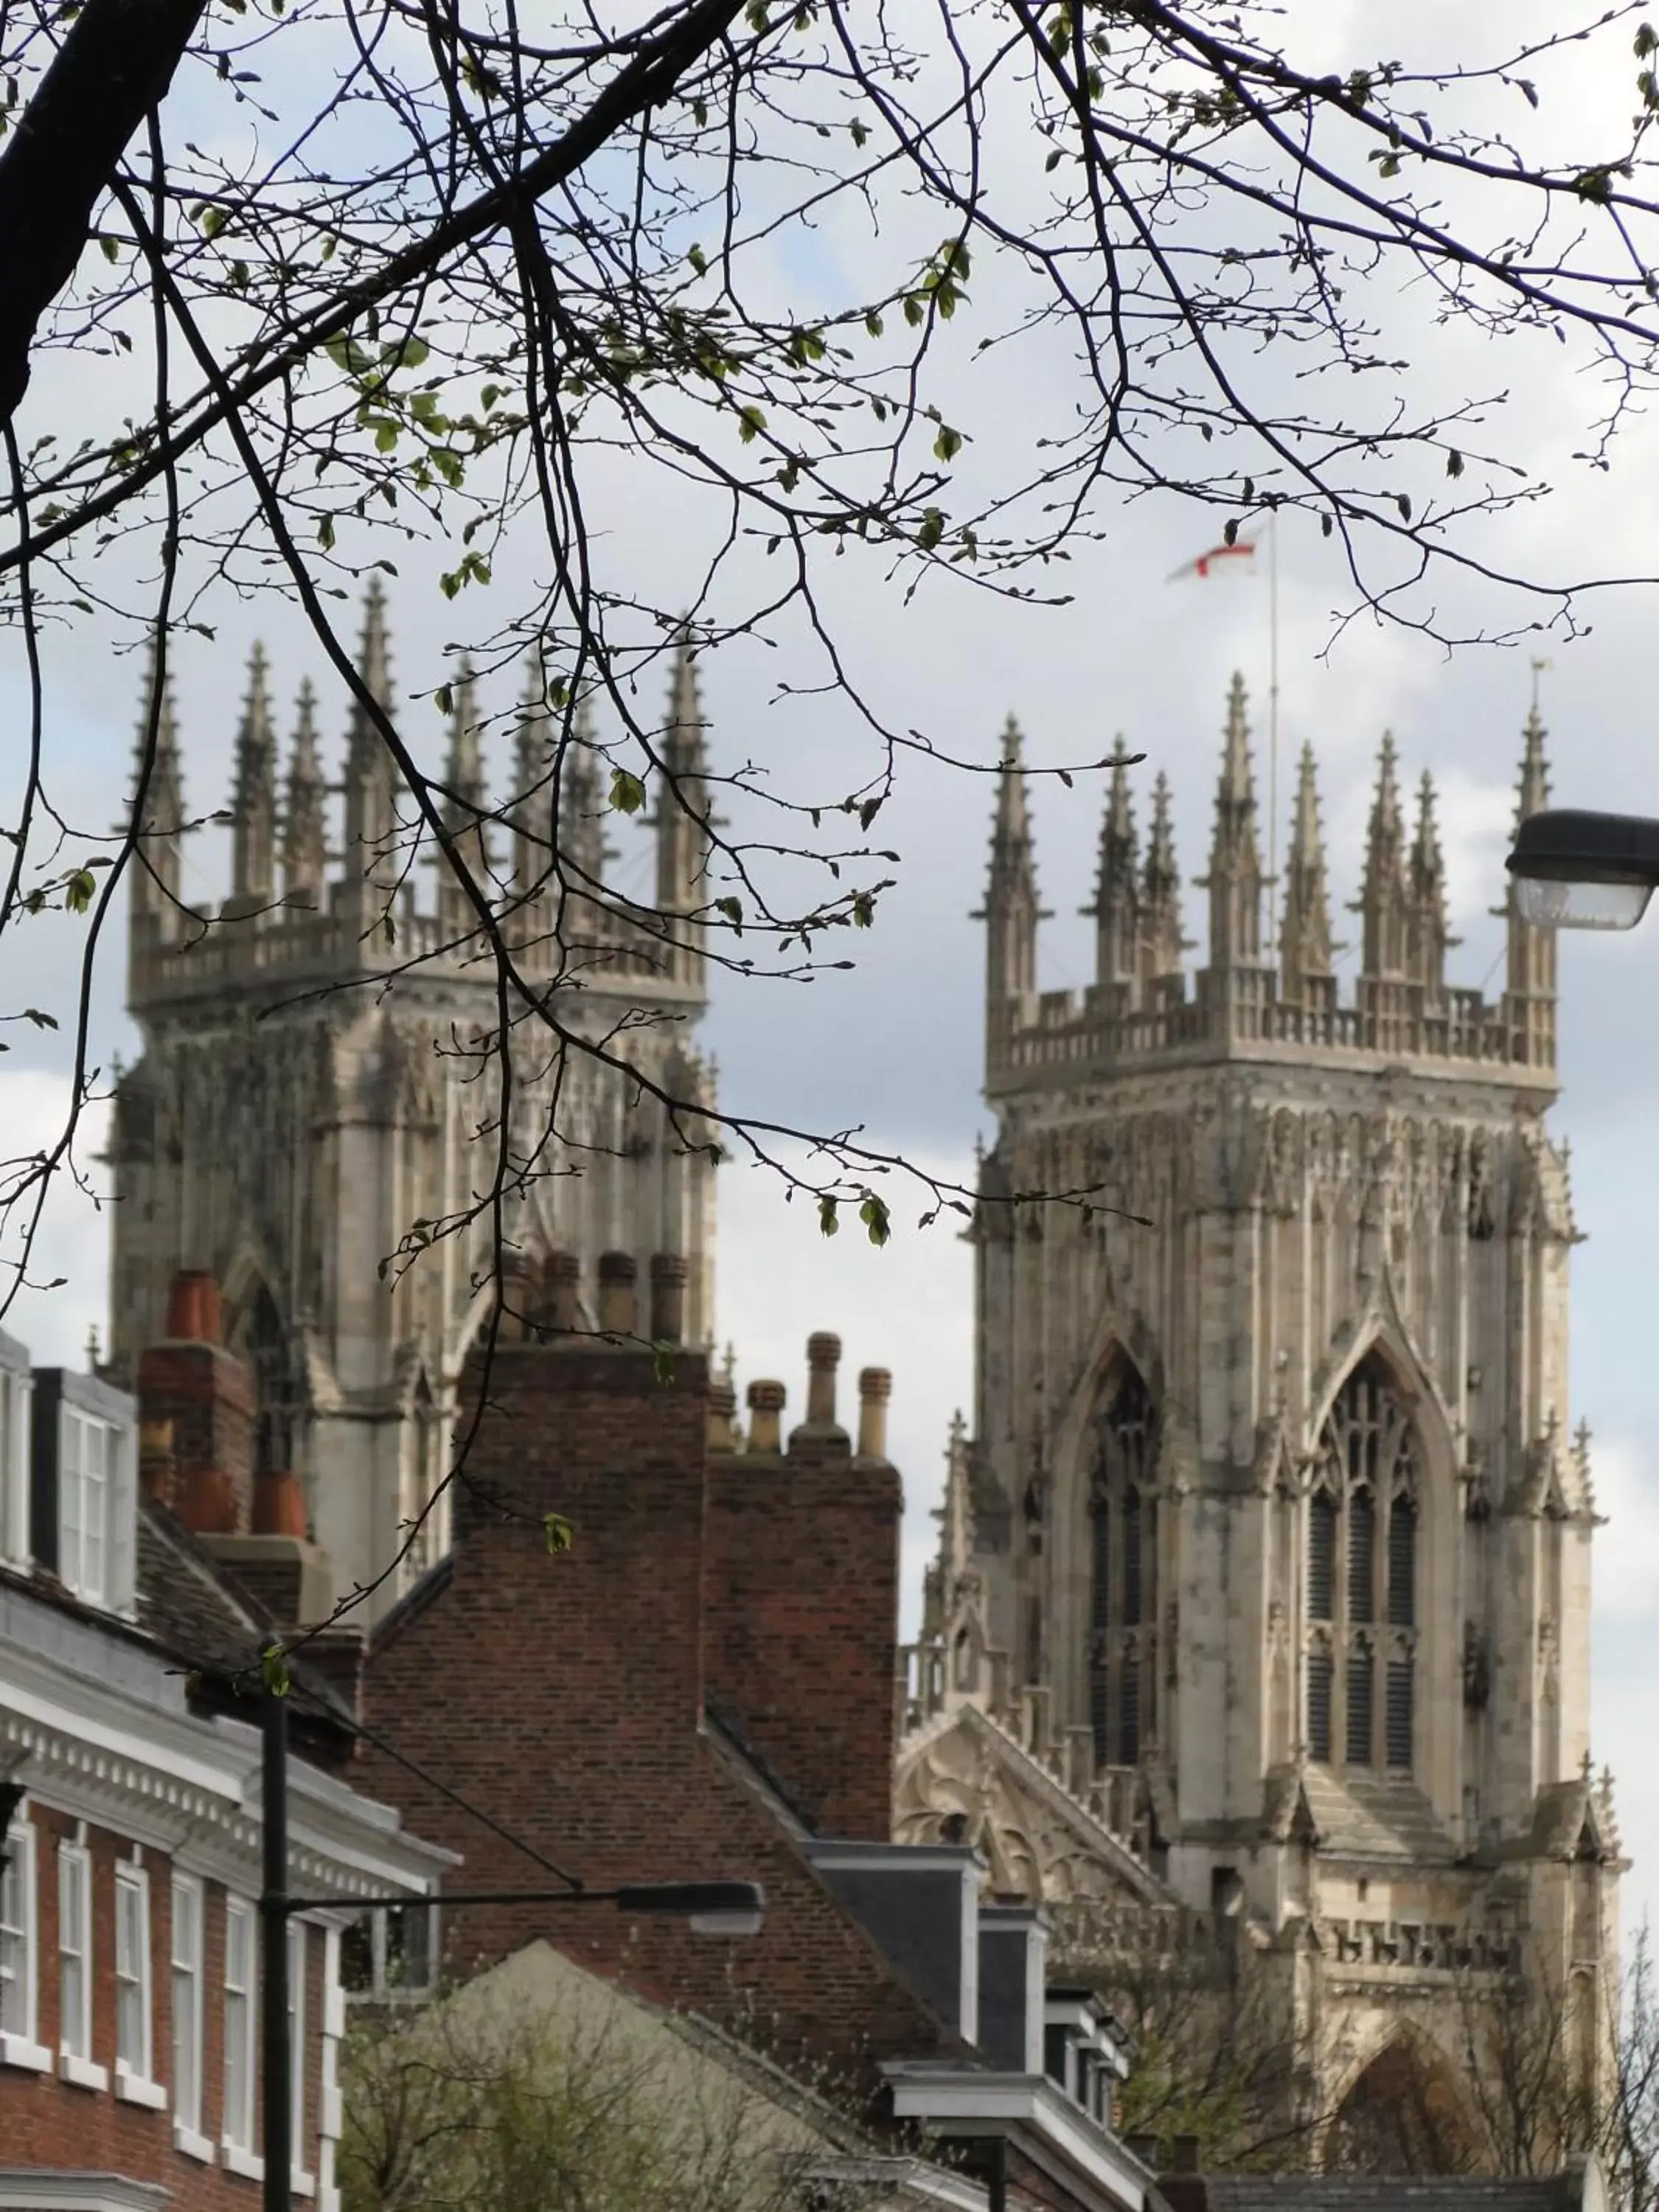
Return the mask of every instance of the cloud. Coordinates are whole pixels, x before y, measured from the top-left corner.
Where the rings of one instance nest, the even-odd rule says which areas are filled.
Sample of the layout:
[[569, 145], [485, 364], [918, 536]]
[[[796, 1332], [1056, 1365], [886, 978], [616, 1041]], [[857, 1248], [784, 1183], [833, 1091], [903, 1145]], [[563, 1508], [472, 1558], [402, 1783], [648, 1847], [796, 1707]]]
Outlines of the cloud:
[[[26, 1250], [22, 1231], [27, 1210], [16, 1209], [0, 1231], [0, 1299], [14, 1290], [21, 1268], [24, 1278], [3, 1319], [6, 1331], [27, 1344], [35, 1364], [82, 1366], [88, 1332], [106, 1324], [108, 1212], [98, 1201], [108, 1185], [98, 1157], [106, 1148], [109, 1119], [107, 1103], [96, 1101], [82, 1115], [70, 1168], [56, 1176], [32, 1244]], [[21, 1164], [54, 1146], [62, 1133], [71, 1093], [68, 1079], [47, 1070], [21, 1068], [0, 1073], [0, 1188], [12, 1188]]]

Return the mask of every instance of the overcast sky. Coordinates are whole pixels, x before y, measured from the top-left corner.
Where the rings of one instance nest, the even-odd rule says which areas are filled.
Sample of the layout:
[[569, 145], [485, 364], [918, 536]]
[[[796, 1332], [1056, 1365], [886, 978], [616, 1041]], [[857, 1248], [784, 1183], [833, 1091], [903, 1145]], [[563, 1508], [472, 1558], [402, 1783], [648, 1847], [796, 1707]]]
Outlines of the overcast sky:
[[[1072, 566], [1068, 608], [1014, 607], [939, 580], [907, 604], [857, 555], [826, 573], [825, 599], [885, 711], [989, 764], [1006, 714], [1017, 713], [1038, 760], [1098, 758], [1120, 732], [1148, 759], [1135, 773], [1141, 825], [1154, 773], [1171, 778], [1182, 875], [1202, 872], [1226, 687], [1236, 667], [1251, 685], [1261, 798], [1266, 799], [1267, 593], [1261, 580], [1160, 581], [1214, 538], [1214, 524], [1171, 499], [1128, 507]], [[1587, 605], [1589, 635], [1456, 653], [1367, 617], [1343, 626], [1352, 590], [1317, 532], [1290, 521], [1282, 534], [1280, 817], [1303, 739], [1317, 749], [1335, 896], [1354, 896], [1377, 739], [1392, 728], [1408, 786], [1425, 765], [1438, 777], [1462, 983], [1497, 988], [1502, 860], [1534, 652], [1551, 660], [1540, 680], [1556, 795], [1565, 803], [1659, 811], [1651, 595], [1634, 591]], [[1595, 1757], [1613, 1765], [1636, 1910], [1659, 1898], [1659, 1772], [1650, 1757], [1650, 1684], [1659, 1667], [1659, 1419], [1650, 1338], [1659, 1178], [1653, 1134], [1659, 1083], [1659, 918], [1632, 937], [1562, 939], [1559, 1131], [1572, 1139], [1577, 1215], [1588, 1238], [1575, 1259], [1573, 1415], [1591, 1424], [1598, 1499], [1610, 1522], [1597, 1547]], [[979, 1100], [983, 947], [969, 915], [983, 888], [989, 781], [913, 763], [881, 823], [904, 865], [851, 974], [804, 987], [723, 985], [708, 1025], [726, 1104], [811, 1128], [862, 1123], [875, 1140], [964, 1181], [987, 1120]], [[893, 1439], [908, 1487], [907, 1580], [915, 1606], [950, 1413], [968, 1401], [972, 1355], [969, 1255], [945, 1224], [917, 1234], [919, 1204], [896, 1203], [893, 1243], [878, 1253], [848, 1224], [832, 1243], [751, 1170], [725, 1170], [718, 1267], [719, 1334], [736, 1345], [741, 1380], [777, 1375], [801, 1405], [806, 1334], [838, 1328], [848, 1376], [867, 1363], [894, 1370]], [[1655, 566], [1651, 499], [1659, 439], [1638, 419], [1608, 476], [1574, 459], [1595, 397], [1572, 357], [1498, 358], [1451, 333], [1432, 343], [1419, 371], [1430, 396], [1508, 389], [1507, 430], [1556, 488], [1485, 540], [1512, 567], [1556, 572]], [[180, 645], [177, 682], [191, 805], [222, 804], [247, 646], [264, 635], [283, 717], [301, 675], [319, 678], [324, 724], [339, 737], [344, 713], [291, 608], [217, 608], [217, 641]], [[114, 817], [137, 716], [138, 666], [92, 632], [49, 641], [58, 805], [77, 828], [102, 829]], [[805, 672], [785, 647], [738, 647], [707, 665], [703, 690], [717, 760], [751, 759], [839, 790], [856, 780], [836, 766], [848, 730], [833, 703], [774, 704], [779, 678]], [[1034, 799], [1041, 884], [1051, 908], [1040, 979], [1050, 988], [1088, 980], [1091, 926], [1076, 914], [1089, 895], [1102, 780], [1080, 775], [1071, 791], [1048, 781]], [[54, 1211], [51, 1268], [64, 1286], [21, 1302], [7, 1324], [43, 1362], [78, 1358], [89, 1326], [104, 1322], [104, 1217], [67, 1195]], [[49, 1133], [64, 1096], [61, 1054], [50, 1036], [14, 1027], [0, 1089], [8, 1152]], [[1018, 411], [1060, 400], [1067, 369], [1060, 359], [1012, 371], [994, 355], [962, 378], [962, 416], [988, 443]], [[0, 946], [0, 1003], [62, 1003], [80, 925], [46, 921]], [[414, 563], [391, 594], [395, 644], [407, 683], [434, 681], [455, 619]], [[617, 521], [617, 537], [666, 601], [696, 571], [697, 524], [672, 510]], [[137, 1048], [119, 1007], [123, 944], [110, 942], [93, 1028], [101, 1059]], [[0, 658], [0, 775], [17, 773], [24, 698], [16, 660]], [[1324, 9], [1320, 35], [1338, 49], [1359, 13]], [[1429, 10], [1390, 10], [1400, 45]], [[198, 888], [219, 865], [204, 838]]]

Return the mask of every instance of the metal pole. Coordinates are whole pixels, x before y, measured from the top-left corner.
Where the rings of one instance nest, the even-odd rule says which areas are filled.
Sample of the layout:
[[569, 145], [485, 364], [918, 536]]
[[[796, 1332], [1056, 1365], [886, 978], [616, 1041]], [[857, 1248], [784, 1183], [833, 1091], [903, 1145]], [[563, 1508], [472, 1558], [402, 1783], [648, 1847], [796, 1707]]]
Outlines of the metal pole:
[[287, 1890], [287, 1702], [268, 1687], [261, 1693], [263, 1890], [259, 1909], [263, 1977], [262, 2094], [264, 2163], [263, 2212], [291, 2212], [291, 2172], [292, 2089], [290, 2062]]
[[[1270, 507], [1267, 519], [1270, 615], [1269, 746], [1268, 796], [1269, 829], [1268, 884], [1277, 888], [1278, 780], [1279, 712], [1279, 580], [1276, 509]], [[1269, 935], [1272, 932], [1272, 892], [1270, 889]]]

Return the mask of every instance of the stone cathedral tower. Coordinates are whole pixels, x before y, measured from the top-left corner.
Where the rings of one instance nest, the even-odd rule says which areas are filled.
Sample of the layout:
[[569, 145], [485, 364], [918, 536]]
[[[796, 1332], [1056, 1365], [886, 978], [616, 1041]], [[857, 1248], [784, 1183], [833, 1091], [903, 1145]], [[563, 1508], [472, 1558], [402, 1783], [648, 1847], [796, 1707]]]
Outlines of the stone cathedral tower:
[[[144, 1049], [119, 1084], [113, 1147], [112, 1358], [118, 1366], [161, 1334], [169, 1280], [179, 1268], [210, 1270], [223, 1287], [228, 1337], [257, 1375], [258, 1464], [304, 1476], [313, 1531], [343, 1588], [380, 1574], [447, 1468], [455, 1379], [494, 1292], [487, 1193], [501, 1143], [495, 965], [480, 946], [458, 878], [436, 856], [410, 867], [412, 805], [369, 718], [353, 708], [341, 776], [323, 768], [311, 687], [300, 688], [285, 770], [280, 771], [266, 659], [255, 648], [234, 748], [232, 882], [223, 902], [204, 900], [191, 867], [179, 753], [170, 703], [165, 700], [140, 861], [132, 872], [129, 1002]], [[705, 1000], [700, 909], [708, 799], [702, 716], [690, 649], [680, 648], [660, 736], [653, 902], [635, 906], [613, 887], [597, 754], [580, 722], [568, 747], [537, 678], [518, 716], [508, 794], [488, 798], [478, 703], [470, 672], [458, 676], [442, 787], [450, 829], [494, 895], [523, 974], [566, 1028], [609, 1041], [615, 1066], [560, 1050], [544, 1026], [526, 1018], [515, 1030], [505, 1221], [512, 1264], [530, 1279], [552, 1251], [578, 1254], [589, 1283], [602, 1250], [684, 1264], [684, 1339], [700, 1342], [712, 1317], [713, 1165], [685, 1133], [714, 1089], [693, 1036]], [[358, 669], [386, 707], [393, 697], [385, 611], [377, 589], [367, 604]], [[376, 1595], [384, 1605], [447, 1540], [437, 1512], [401, 1571]], [[631, 1066], [691, 1111], [673, 1118], [628, 1073]], [[423, 1224], [461, 1221], [477, 1218], [421, 1249]], [[436, 873], [435, 896], [417, 899], [416, 878]]]
[[[976, 1214], [978, 1379], [972, 1431], [952, 1438], [940, 1560], [930, 1574], [896, 1791], [899, 1834], [978, 1839], [997, 1887], [1045, 1897], [1082, 1954], [1120, 1941], [1139, 1912], [1206, 1942], [1228, 1917], [1307, 2039], [1306, 2114], [1393, 2097], [1408, 2072], [1473, 2134], [1460, 2001], [1468, 1981], [1524, 1955], [1576, 2003], [1589, 2066], [1615, 1944], [1618, 1857], [1609, 1783], [1589, 1768], [1589, 1550], [1595, 1518], [1586, 1437], [1569, 1430], [1567, 1257], [1575, 1238], [1565, 1152], [1545, 1121], [1555, 1093], [1555, 944], [1507, 907], [1507, 979], [1494, 1000], [1453, 984], [1431, 781], [1407, 820], [1392, 739], [1383, 738], [1358, 889], [1358, 971], [1351, 1001], [1340, 997], [1312, 754], [1303, 755], [1272, 944], [1243, 684], [1228, 702], [1206, 875], [1206, 959], [1188, 981], [1167, 786], [1158, 778], [1143, 854], [1121, 758], [1110, 769], [1096, 890], [1097, 982], [1080, 995], [1036, 989], [1038, 896], [1018, 732], [1009, 726], [987, 889], [987, 1096], [999, 1122]], [[1519, 813], [1546, 803], [1545, 736], [1534, 709], [1524, 732]]]

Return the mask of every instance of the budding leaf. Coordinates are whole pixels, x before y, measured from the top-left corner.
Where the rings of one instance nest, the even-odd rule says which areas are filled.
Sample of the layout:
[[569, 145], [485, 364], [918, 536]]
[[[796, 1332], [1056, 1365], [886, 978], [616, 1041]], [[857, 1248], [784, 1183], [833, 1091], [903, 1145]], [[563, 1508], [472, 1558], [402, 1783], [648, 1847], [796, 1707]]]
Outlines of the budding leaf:
[[550, 1555], [556, 1556], [568, 1552], [574, 1547], [574, 1531], [571, 1522], [562, 1516], [550, 1510], [542, 1516], [546, 1548]]
[[865, 1224], [870, 1243], [879, 1249], [889, 1242], [890, 1233], [889, 1208], [883, 1200], [872, 1194], [866, 1197], [860, 1207], [860, 1218]]
[[624, 769], [617, 768], [613, 774], [610, 793], [610, 804], [617, 810], [630, 815], [640, 811], [646, 803], [646, 787], [641, 778]]
[[678, 1346], [665, 1340], [659, 1340], [653, 1344], [653, 1368], [655, 1378], [658, 1383], [665, 1386], [672, 1383], [675, 1376]]
[[280, 1644], [274, 1643], [265, 1647], [261, 1656], [261, 1677], [264, 1689], [277, 1697], [288, 1696], [291, 1687], [291, 1670], [287, 1656]]
[[59, 1025], [55, 1017], [40, 1010], [32, 1007], [25, 1010], [25, 1018], [39, 1029], [56, 1030]]
[[827, 1237], [839, 1233], [838, 1202], [835, 1195], [823, 1195], [819, 1199], [818, 1210], [819, 1226], [822, 1234]]

